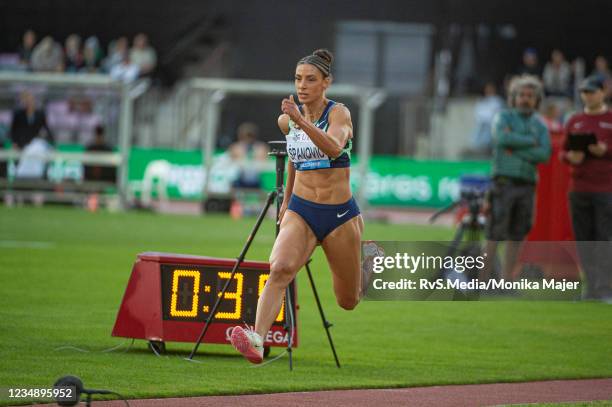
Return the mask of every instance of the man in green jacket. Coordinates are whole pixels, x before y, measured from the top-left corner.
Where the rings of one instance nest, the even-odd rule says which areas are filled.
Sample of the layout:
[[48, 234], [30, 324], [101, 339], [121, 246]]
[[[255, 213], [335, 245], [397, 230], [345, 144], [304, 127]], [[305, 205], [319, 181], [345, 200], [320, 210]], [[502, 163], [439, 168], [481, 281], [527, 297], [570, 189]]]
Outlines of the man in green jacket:
[[[492, 126], [494, 155], [492, 169], [493, 183], [489, 195], [489, 216], [486, 229], [488, 264], [494, 264], [496, 249], [500, 241], [507, 241], [503, 271], [503, 278], [510, 281], [513, 277], [513, 272], [517, 264], [517, 259], [521, 244], [531, 229], [534, 209], [535, 188], [537, 181], [537, 164], [549, 161], [551, 149], [547, 127], [538, 116], [537, 109], [543, 97], [541, 82], [534, 76], [524, 75], [514, 79], [510, 84], [509, 95], [509, 109], [499, 112], [495, 118]], [[489, 265], [487, 272], [489, 276], [491, 269]]]

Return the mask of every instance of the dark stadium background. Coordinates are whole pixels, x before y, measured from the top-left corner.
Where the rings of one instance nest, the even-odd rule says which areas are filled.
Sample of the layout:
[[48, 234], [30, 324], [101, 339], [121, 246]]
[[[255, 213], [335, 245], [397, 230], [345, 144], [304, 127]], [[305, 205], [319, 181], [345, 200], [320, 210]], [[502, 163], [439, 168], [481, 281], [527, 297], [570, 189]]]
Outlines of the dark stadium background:
[[[464, 35], [473, 36], [478, 25], [484, 24], [494, 30], [511, 24], [516, 35], [510, 40], [492, 37], [485, 49], [477, 48], [474, 78], [462, 92], [479, 93], [484, 80], [500, 81], [519, 66], [523, 49], [536, 46], [542, 64], [547, 60], [553, 48], [560, 47], [569, 61], [580, 56], [586, 61], [586, 71], [590, 73], [595, 56], [609, 49], [612, 27], [604, 18], [612, 15], [612, 2], [600, 0], [568, 1], [541, 1], [511, 0], [381, 0], [297, 1], [184, 0], [171, 2], [160, 0], [139, 1], [81, 0], [27, 0], [13, 1], [1, 0], [0, 5], [0, 52], [14, 52], [25, 29], [33, 28], [40, 38], [47, 34], [62, 42], [70, 33], [78, 33], [83, 37], [96, 34], [104, 47], [113, 39], [125, 34], [130, 40], [138, 32], [146, 32], [158, 53], [157, 79], [165, 86], [170, 86], [180, 78], [182, 65], [201, 57], [199, 51], [208, 49], [221, 42], [231, 44], [220, 75], [225, 77], [279, 80], [290, 80], [295, 61], [316, 48], [327, 47], [334, 50], [336, 21], [387, 21], [431, 24], [434, 28], [433, 51], [446, 47], [456, 51]], [[225, 105], [221, 128], [221, 134], [229, 134], [243, 121], [254, 121], [261, 127], [261, 138], [268, 140], [280, 137], [275, 122], [279, 103], [276, 99], [253, 103], [252, 99], [229, 98]], [[378, 154], [396, 154], [401, 119], [397, 101], [391, 96], [378, 111], [376, 117], [376, 132], [386, 136], [377, 140], [373, 151]], [[451, 82], [451, 94], [458, 91]], [[459, 26], [459, 34], [452, 33]], [[433, 66], [433, 53], [429, 62]]]

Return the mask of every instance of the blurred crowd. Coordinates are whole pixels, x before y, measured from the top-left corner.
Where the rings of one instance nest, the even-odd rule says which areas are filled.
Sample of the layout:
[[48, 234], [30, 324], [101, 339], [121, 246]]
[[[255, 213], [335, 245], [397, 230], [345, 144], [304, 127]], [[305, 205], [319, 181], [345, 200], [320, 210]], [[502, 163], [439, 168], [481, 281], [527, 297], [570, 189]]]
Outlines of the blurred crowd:
[[543, 85], [545, 98], [540, 105], [540, 114], [542, 119], [546, 124], [550, 132], [555, 134], [562, 131], [564, 123], [580, 102], [576, 90], [580, 81], [585, 77], [597, 77], [604, 85], [604, 93], [606, 101], [612, 100], [612, 75], [607, 58], [602, 55], [597, 56], [593, 62], [593, 72], [586, 72], [585, 63], [580, 57], [570, 62], [561, 50], [555, 49], [551, 52], [549, 60], [542, 66], [537, 50], [533, 48], [528, 48], [523, 52], [522, 60], [516, 70], [507, 74], [500, 93], [496, 82], [487, 82], [483, 88], [483, 94], [476, 104], [474, 112], [475, 127], [473, 132], [471, 146], [463, 152], [466, 158], [483, 158], [490, 157], [492, 150], [492, 138], [491, 127], [493, 119], [497, 113], [505, 107], [505, 101], [509, 85], [514, 77], [525, 74], [532, 75], [540, 79]]
[[572, 98], [574, 95], [574, 90], [577, 84], [577, 78], [587, 76], [598, 76], [605, 85], [605, 95], [608, 100], [612, 95], [612, 74], [609, 67], [607, 59], [602, 55], [597, 56], [594, 61], [594, 70], [589, 74], [585, 75], [584, 62], [580, 57], [571, 62], [567, 61], [563, 52], [559, 49], [555, 49], [551, 52], [550, 59], [542, 68], [540, 64], [537, 51], [533, 48], [529, 48], [524, 51], [522, 62], [517, 74], [530, 74], [541, 78], [546, 96], [551, 97], [565, 97]]
[[[39, 40], [37, 33], [32, 30], [26, 30], [14, 54], [0, 54], [0, 69], [7, 70], [43, 73], [48, 72], [59, 72], [72, 74], [91, 73], [109, 75], [113, 78], [129, 84], [139, 78], [153, 76], [157, 63], [157, 53], [149, 43], [147, 35], [143, 33], [136, 34], [131, 41], [124, 36], [109, 42], [106, 52], [96, 35], [84, 38], [77, 34], [69, 34], [62, 45], [49, 35]], [[4, 106], [0, 107], [0, 144], [5, 144], [10, 140], [14, 146], [22, 148], [21, 141], [15, 141], [21, 137], [15, 134], [17, 113], [23, 110], [27, 110], [29, 105], [36, 105], [37, 114], [45, 119], [45, 137], [49, 142], [87, 144], [93, 142], [96, 126], [107, 124], [104, 118], [117, 116], [116, 106], [101, 98], [93, 89], [80, 94], [68, 92], [64, 97], [50, 96], [44, 87], [22, 87], [16, 86], [12, 89], [18, 97], [14, 109]], [[35, 123], [31, 120], [23, 122], [31, 127], [29, 139], [39, 136]]]
[[106, 74], [119, 80], [130, 82], [140, 77], [152, 75], [157, 64], [157, 54], [155, 50], [149, 43], [147, 35], [143, 33], [135, 35], [130, 45], [128, 38], [124, 36], [110, 42], [105, 53], [102, 45], [96, 36], [91, 36], [84, 39], [79, 34], [70, 34], [65, 40], [63, 46], [51, 36], [45, 36], [39, 41], [36, 33], [32, 30], [27, 30], [23, 35], [21, 43], [18, 48], [14, 68], [35, 72], [99, 73]]
[[[520, 72], [509, 81], [507, 104], [503, 103], [491, 88], [487, 89], [484, 97], [476, 106], [476, 116], [490, 120], [488, 149], [492, 152], [491, 169], [491, 184], [485, 209], [488, 219], [485, 231], [488, 257], [485, 278], [491, 277], [498, 244], [505, 241], [505, 250], [502, 277], [509, 281], [518, 279], [522, 272], [518, 261], [522, 245], [533, 227], [535, 208], [541, 214], [539, 230], [533, 236], [534, 240], [560, 240], [571, 238], [570, 227], [555, 229], [543, 224], [562, 223], [569, 211], [578, 254], [583, 275], [582, 298], [612, 302], [612, 282], [610, 248], [612, 237], [612, 113], [608, 108], [610, 93], [610, 78], [605, 57], [596, 57], [595, 70], [585, 78], [584, 73], [571, 68], [559, 50], [553, 50], [551, 58], [540, 75], [534, 50], [526, 50]], [[580, 99], [570, 99], [571, 93], [576, 93]], [[536, 188], [540, 197], [536, 201]]]

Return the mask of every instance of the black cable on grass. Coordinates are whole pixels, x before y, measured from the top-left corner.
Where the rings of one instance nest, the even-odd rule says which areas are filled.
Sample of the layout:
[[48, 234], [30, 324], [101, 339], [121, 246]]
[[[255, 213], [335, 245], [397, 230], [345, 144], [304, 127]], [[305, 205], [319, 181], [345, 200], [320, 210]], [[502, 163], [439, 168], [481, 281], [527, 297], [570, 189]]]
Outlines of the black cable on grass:
[[[54, 351], [72, 350], [84, 353], [110, 353], [121, 348], [121, 347], [125, 346], [126, 342], [124, 342], [110, 348], [97, 351], [94, 351], [85, 349], [70, 345], [66, 345], [55, 348]], [[136, 339], [132, 339], [131, 343], [128, 346], [123, 352], [125, 353], [131, 349]]]
[[[72, 350], [84, 353], [110, 353], [115, 351], [126, 345], [125, 342], [110, 348], [97, 351], [88, 350], [70, 345], [66, 345], [55, 348], [54, 351]], [[260, 368], [272, 363], [278, 360], [287, 354], [286, 350], [280, 354], [273, 358], [261, 364], [251, 366], [251, 368]], [[204, 362], [198, 360], [186, 358], [178, 357], [176, 358], [184, 360], [194, 363], [203, 364]], [[136, 339], [132, 339], [132, 340], [123, 353], [128, 352], [132, 347]], [[157, 357], [162, 358], [163, 356], [153, 347], [150, 348]], [[122, 396], [117, 393], [112, 393], [122, 398], [124, 402], [128, 403]], [[293, 320], [292, 310], [290, 310], [290, 318]], [[289, 338], [290, 344], [292, 344], [292, 339], [294, 338]], [[165, 358], [169, 358], [166, 355]]]
[[278, 360], [286, 354], [287, 354], [287, 350], [284, 350], [282, 353], [272, 359], [269, 360], [261, 364], [256, 365], [252, 365], [251, 368], [260, 368], [265, 366], [269, 364]]

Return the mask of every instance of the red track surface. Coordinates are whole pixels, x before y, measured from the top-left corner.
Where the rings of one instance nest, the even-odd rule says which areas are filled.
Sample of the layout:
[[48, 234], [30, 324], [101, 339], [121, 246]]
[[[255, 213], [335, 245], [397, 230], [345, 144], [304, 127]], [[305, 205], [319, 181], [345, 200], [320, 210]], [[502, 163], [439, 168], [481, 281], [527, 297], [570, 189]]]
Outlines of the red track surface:
[[[612, 379], [595, 379], [591, 380], [568, 380], [515, 383], [440, 386], [392, 389], [352, 390], [282, 393], [256, 395], [153, 399], [128, 400], [131, 407], [216, 406], [282, 407], [297, 406], [348, 406], [352, 407], [365, 406], [433, 406], [437, 407], [452, 406], [491, 406], [504, 404], [612, 400]], [[108, 407], [118, 407], [126, 405], [121, 401], [95, 402], [91, 406]]]

